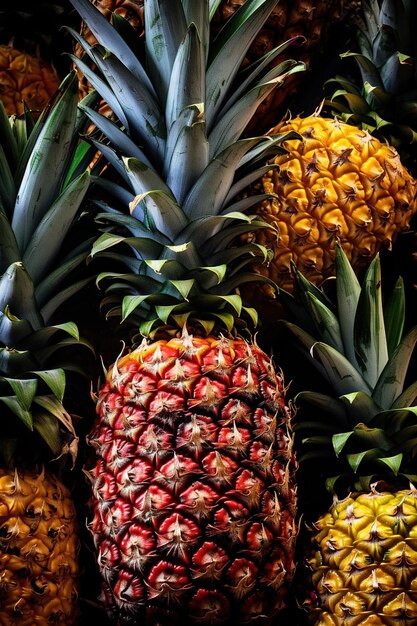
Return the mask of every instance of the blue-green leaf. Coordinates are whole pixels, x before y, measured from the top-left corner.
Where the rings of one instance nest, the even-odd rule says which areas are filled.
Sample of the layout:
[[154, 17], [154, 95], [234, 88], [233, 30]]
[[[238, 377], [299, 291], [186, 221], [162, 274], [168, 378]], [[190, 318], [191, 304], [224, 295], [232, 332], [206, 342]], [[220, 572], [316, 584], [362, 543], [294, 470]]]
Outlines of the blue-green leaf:
[[409, 363], [417, 341], [417, 327], [414, 327], [405, 335], [387, 363], [378, 380], [373, 392], [373, 399], [384, 409], [390, 408], [403, 391], [404, 384], [408, 371]]
[[217, 113], [220, 109], [238, 71], [250, 45], [273, 9], [276, 4], [276, 0], [248, 0], [232, 15], [211, 46], [209, 64], [207, 70], [207, 123], [210, 130], [215, 121]]
[[141, 203], [146, 207], [145, 212], [150, 218], [155, 227], [156, 232], [162, 232], [174, 242], [178, 233], [184, 229], [188, 222], [181, 208], [173, 198], [171, 194], [158, 189], [148, 191], [138, 195], [130, 206], [131, 212], [133, 213], [137, 205]]
[[219, 213], [223, 207], [225, 199], [228, 194], [234, 178], [236, 169], [243, 155], [247, 153], [251, 148], [259, 142], [259, 138], [240, 140], [229, 146], [212, 160], [191, 189], [184, 201], [183, 209], [187, 216], [192, 219], [206, 215], [215, 215]]
[[312, 347], [311, 352], [312, 356], [320, 362], [324, 369], [327, 381], [330, 383], [338, 396], [354, 392], [362, 391], [369, 394], [371, 390], [369, 386], [365, 380], [351, 363], [341, 354], [336, 350], [330, 346], [321, 342], [316, 342]]
[[387, 339], [388, 353], [391, 356], [398, 345], [401, 339], [403, 332], [405, 320], [405, 297], [404, 282], [401, 276], [399, 277], [389, 297], [384, 305], [384, 318], [386, 335]]
[[184, 199], [192, 187], [198, 180], [202, 171], [206, 168], [208, 161], [208, 144], [205, 133], [205, 124], [204, 120], [200, 118], [190, 125], [184, 125], [173, 150], [171, 159], [168, 165], [167, 178], [167, 183], [178, 202], [181, 205]]
[[35, 296], [34, 287], [33, 283], [27, 271], [21, 262], [17, 262], [10, 265], [0, 278], [0, 311], [4, 311], [7, 306], [11, 314], [21, 319], [27, 320], [34, 330], [43, 327], [43, 319], [39, 312]]
[[[53, 203], [49, 209], [41, 219], [33, 234], [23, 257], [23, 262], [35, 284], [41, 280], [54, 262], [57, 254], [60, 250], [63, 242], [87, 192], [90, 182], [90, 176], [88, 170], [69, 184]], [[43, 254], [38, 254], [41, 249]]]
[[285, 83], [286, 78], [295, 73], [304, 69], [304, 65], [295, 61], [287, 61], [289, 69], [283, 73], [278, 75], [278, 68], [271, 72], [272, 76], [268, 76], [248, 90], [231, 106], [227, 110], [219, 115], [209, 134], [210, 156], [212, 158], [223, 150], [229, 145], [239, 139], [248, 124], [253, 117], [259, 106], [268, 96], [271, 92]]
[[151, 161], [156, 164], [162, 156], [164, 151], [166, 134], [165, 123], [158, 103], [146, 89], [141, 81], [135, 78], [131, 72], [124, 66], [118, 58], [113, 55], [109, 55], [94, 49], [94, 56], [95, 62], [103, 73], [122, 108], [128, 122], [129, 134], [133, 139], [147, 148], [147, 154], [151, 156]]
[[74, 131], [76, 120], [78, 95], [76, 82], [73, 78], [68, 84], [67, 88], [51, 111], [38, 137], [27, 165], [17, 195], [12, 221], [12, 225], [19, 247], [22, 252], [26, 249], [35, 229], [57, 195], [63, 180], [65, 169], [71, 157], [71, 147], [75, 137]]
[[142, 162], [149, 167], [152, 167], [146, 155], [137, 144], [137, 143], [131, 140], [127, 133], [122, 130], [113, 122], [107, 117], [102, 115], [88, 107], [83, 106], [81, 102], [79, 106], [86, 114], [99, 130], [101, 130], [111, 143], [115, 146], [116, 145], [121, 157], [133, 157]]
[[168, 130], [184, 108], [199, 104], [205, 102], [205, 64], [204, 51], [198, 33], [193, 23], [189, 28], [185, 37], [179, 47], [174, 63], [170, 80], [165, 111], [167, 128]]
[[306, 301], [311, 315], [317, 329], [319, 335], [323, 342], [327, 343], [343, 355], [344, 349], [338, 317], [320, 300], [311, 292], [309, 290], [306, 294]]
[[95, 6], [88, 0], [69, 0], [85, 22], [99, 43], [105, 48], [113, 53], [132, 73], [144, 86], [150, 93], [155, 95], [152, 84], [147, 73], [144, 69], [139, 60], [116, 30]]
[[187, 25], [181, 0], [148, 0], [144, 5], [145, 41], [148, 70], [158, 91], [161, 102], [165, 102], [174, 61], [180, 44], [186, 33]]

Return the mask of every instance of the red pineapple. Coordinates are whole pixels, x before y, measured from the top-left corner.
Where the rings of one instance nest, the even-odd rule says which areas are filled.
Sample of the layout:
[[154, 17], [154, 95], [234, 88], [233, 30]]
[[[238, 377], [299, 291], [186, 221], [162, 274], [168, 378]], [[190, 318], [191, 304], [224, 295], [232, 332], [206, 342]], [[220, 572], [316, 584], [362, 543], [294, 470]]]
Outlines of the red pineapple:
[[283, 382], [275, 372], [269, 359], [256, 345], [240, 340], [193, 337], [185, 332], [182, 337], [141, 346], [117, 361], [109, 372], [98, 402], [98, 419], [90, 438], [99, 458], [93, 473], [95, 504], [93, 530], [102, 571], [114, 603], [135, 620], [139, 615], [173, 619], [169, 609], [175, 607], [178, 615], [189, 615], [196, 623], [219, 624], [233, 616], [245, 624], [253, 614], [273, 615], [282, 606], [283, 583], [291, 580], [295, 535], [295, 463], [289, 426], [290, 413], [284, 402]]
[[248, 212], [260, 198], [242, 199], [239, 192], [264, 171], [270, 138], [241, 139], [244, 128], [265, 97], [303, 66], [292, 60], [266, 68], [270, 61], [237, 75], [250, 44], [276, 4], [276, 0], [248, 0], [229, 22], [217, 44], [210, 41], [209, 2], [145, 0], [145, 65], [133, 32], [114, 28], [88, 0], [71, 0], [99, 41], [94, 49], [80, 39], [97, 72], [79, 59], [76, 63], [115, 111], [115, 123], [84, 104], [80, 105], [100, 132], [90, 139], [109, 161], [96, 185], [99, 216], [104, 232], [93, 244], [92, 257], [106, 264], [97, 281], [106, 290], [102, 305], [111, 318], [118, 317], [146, 339], [114, 362], [98, 395], [97, 420], [89, 438], [98, 458], [92, 471], [93, 507], [92, 527], [103, 584], [102, 600], [117, 626], [177, 624], [271, 624], [284, 603], [294, 567], [296, 495], [290, 409], [285, 404], [283, 380], [268, 356], [258, 347], [251, 332], [257, 325], [257, 312], [245, 305], [238, 287], [249, 280], [266, 280], [248, 269], [256, 258], [266, 263], [269, 252], [259, 244], [235, 245], [241, 234], [267, 226]]

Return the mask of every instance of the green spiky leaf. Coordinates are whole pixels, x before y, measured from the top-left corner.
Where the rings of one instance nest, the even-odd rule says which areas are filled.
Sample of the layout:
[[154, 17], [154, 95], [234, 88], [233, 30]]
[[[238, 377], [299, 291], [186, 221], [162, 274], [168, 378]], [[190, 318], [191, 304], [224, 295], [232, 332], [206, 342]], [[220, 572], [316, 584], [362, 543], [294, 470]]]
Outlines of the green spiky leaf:
[[65, 371], [59, 367], [58, 369], [48, 370], [38, 370], [36, 373], [46, 384], [52, 392], [57, 399], [61, 402], [63, 402], [65, 390], [66, 382], [66, 378]]
[[388, 355], [391, 356], [398, 345], [403, 334], [405, 319], [405, 295], [404, 282], [401, 276], [397, 280], [393, 290], [384, 306], [384, 316], [385, 330], [387, 339]]
[[402, 393], [406, 376], [408, 372], [408, 366], [417, 341], [417, 327], [415, 327], [406, 334], [397, 347], [386, 365], [379, 378], [372, 394], [374, 399], [381, 407], [388, 408], [392, 406], [397, 398]]
[[403, 458], [403, 454], [399, 454], [389, 457], [381, 457], [380, 460], [381, 462], [386, 464], [396, 476], [399, 473], [401, 466]]
[[49, 447], [55, 456], [61, 452], [62, 446], [62, 442], [61, 435], [56, 418], [52, 415], [45, 411], [39, 410], [33, 415], [33, 427], [40, 435]]
[[388, 350], [385, 331], [381, 287], [381, 272], [379, 256], [376, 256], [367, 270], [358, 303], [355, 321], [354, 336], [355, 352], [360, 371], [371, 388], [375, 386], [388, 360]]
[[345, 394], [339, 397], [345, 403], [348, 408], [348, 412], [352, 415], [354, 420], [364, 422], [366, 425], [373, 417], [379, 413], [380, 408], [374, 401], [371, 396], [363, 392], [353, 392], [355, 393]]
[[36, 379], [28, 379], [30, 378], [23, 379], [3, 377], [5, 378], [1, 379], [7, 381], [13, 391], [17, 401], [21, 407], [28, 412], [31, 406], [37, 390], [38, 382]]
[[344, 348], [343, 351], [352, 364], [357, 365], [354, 346], [354, 327], [356, 314], [361, 290], [359, 282], [355, 273], [342, 247], [336, 243], [336, 255], [335, 259], [336, 267], [336, 291], [341, 333]]
[[12, 226], [21, 251], [25, 250], [35, 229], [57, 195], [62, 184], [71, 153], [69, 146], [74, 143], [78, 94], [75, 75], [69, 82], [58, 104], [51, 112], [38, 137], [25, 171], [16, 199], [12, 222]]

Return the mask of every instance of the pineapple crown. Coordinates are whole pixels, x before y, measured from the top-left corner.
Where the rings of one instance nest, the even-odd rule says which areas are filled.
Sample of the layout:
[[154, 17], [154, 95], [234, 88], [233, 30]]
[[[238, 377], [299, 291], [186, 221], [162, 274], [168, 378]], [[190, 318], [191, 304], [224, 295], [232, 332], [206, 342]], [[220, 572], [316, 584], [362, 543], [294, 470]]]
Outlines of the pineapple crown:
[[336, 305], [323, 289], [315, 287], [294, 267], [295, 290], [293, 295], [280, 292], [282, 300], [294, 321], [283, 321], [294, 338], [294, 344], [327, 384], [332, 395], [315, 391], [302, 391], [296, 395], [295, 402], [300, 410], [295, 428], [301, 437], [301, 464], [318, 463], [321, 471], [326, 460], [326, 487], [330, 491], [341, 489], [365, 489], [376, 480], [395, 482], [403, 480], [416, 482], [417, 476], [412, 468], [417, 450], [417, 406], [417, 382], [406, 383], [410, 362], [417, 339], [417, 326], [404, 334], [405, 300], [402, 278], [398, 279], [390, 295], [383, 299], [379, 254], [373, 260], [360, 284], [341, 246], [336, 244], [336, 273], [334, 288]]
[[270, 63], [292, 43], [286, 42], [245, 70], [239, 69], [250, 44], [276, 4], [276, 0], [247, 0], [225, 25], [214, 40], [210, 40], [210, 21], [220, 1], [146, 0], [144, 4], [145, 28], [145, 61], [134, 51], [140, 48], [140, 38], [120, 16], [115, 16], [111, 25], [88, 0], [70, 0], [99, 43], [92, 47], [77, 33], [72, 33], [97, 69], [93, 70], [85, 60], [74, 57], [74, 62], [113, 111], [116, 121], [107, 119], [88, 106], [81, 106], [97, 130], [88, 138], [112, 167], [95, 179], [99, 222], [103, 224], [104, 234], [93, 244], [92, 255], [110, 264], [109, 271], [100, 272], [98, 283], [105, 286], [106, 295], [103, 301], [109, 316], [119, 316], [148, 336], [162, 327], [170, 327], [174, 332], [188, 324], [205, 334], [220, 330], [234, 333], [244, 317], [257, 325], [256, 311], [244, 305], [238, 288], [243, 282], [263, 279], [247, 267], [255, 261], [267, 262], [270, 254], [263, 246], [253, 243], [242, 246], [233, 245], [241, 234], [269, 226], [247, 212], [267, 196], [241, 197], [239, 193], [271, 167], [265, 163], [283, 137], [260, 137], [241, 139], [243, 131], [262, 100], [291, 74], [305, 68], [302, 63], [289, 60], [272, 67]]
[[355, 60], [359, 71], [360, 81], [352, 80], [343, 76], [337, 76], [326, 83], [334, 92], [326, 103], [334, 113], [350, 123], [359, 126], [380, 137], [385, 138], [401, 152], [405, 157], [409, 150], [408, 144], [417, 142], [417, 48], [414, 30], [417, 18], [417, 8], [415, 2], [404, 0], [364, 0], [361, 13], [357, 18], [357, 40], [359, 51], [347, 52], [341, 55], [342, 58]]
[[77, 84], [73, 73], [64, 82], [56, 98], [42, 113], [35, 124], [29, 112], [20, 119], [8, 117], [0, 103], [0, 177], [3, 182], [0, 193], [0, 400], [8, 417], [3, 421], [1, 450], [5, 460], [10, 463], [31, 431], [36, 431], [55, 456], [67, 450], [75, 456], [77, 439], [70, 416], [64, 406], [66, 372], [79, 371], [74, 349], [88, 345], [79, 337], [77, 326], [73, 322], [53, 323], [52, 319], [59, 306], [83, 287], [89, 279], [84, 276], [68, 281], [74, 270], [85, 262], [91, 241], [65, 250], [65, 243], [73, 225], [79, 216], [81, 204], [89, 186], [89, 172], [78, 173], [78, 167], [83, 168], [82, 159], [75, 156], [81, 116], [77, 111]]

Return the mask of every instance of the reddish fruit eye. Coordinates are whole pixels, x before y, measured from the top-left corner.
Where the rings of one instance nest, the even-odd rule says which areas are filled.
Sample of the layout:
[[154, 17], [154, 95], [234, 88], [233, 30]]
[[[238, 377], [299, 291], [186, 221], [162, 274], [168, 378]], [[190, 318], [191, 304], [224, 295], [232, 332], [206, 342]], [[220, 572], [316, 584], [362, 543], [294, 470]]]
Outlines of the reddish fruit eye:
[[273, 556], [272, 553], [264, 566], [262, 580], [267, 584], [271, 586], [275, 589], [280, 589], [287, 573], [286, 568], [287, 558], [282, 551], [275, 550]]
[[115, 543], [107, 539], [105, 539], [99, 543], [99, 554], [98, 559], [101, 567], [105, 567], [110, 568], [115, 567], [120, 561], [120, 553], [119, 549]]
[[121, 539], [120, 544], [121, 549], [124, 554], [130, 557], [141, 555], [145, 556], [149, 554], [154, 550], [156, 543], [154, 532], [148, 527], [143, 524], [137, 524], [133, 523], [128, 529]]
[[197, 525], [189, 519], [185, 518], [179, 514], [174, 513], [165, 519], [160, 525], [157, 532], [158, 538], [158, 546], [167, 550], [171, 553], [176, 555], [188, 562], [190, 558], [191, 545], [200, 537], [201, 531]]
[[99, 473], [94, 485], [94, 490], [98, 497], [106, 501], [113, 499], [117, 496], [117, 486], [116, 479], [110, 473], [105, 473], [100, 475]]
[[206, 485], [198, 481], [196, 481], [187, 489], [181, 492], [179, 496], [179, 499], [186, 509], [191, 511], [195, 515], [199, 517], [202, 515], [207, 516], [210, 510], [215, 503], [219, 496], [218, 492]]
[[203, 377], [195, 386], [194, 390], [193, 399], [189, 401], [190, 406], [212, 407], [216, 407], [224, 397], [226, 397], [228, 392], [226, 386], [220, 382]]
[[134, 499], [134, 513], [135, 519], [153, 523], [158, 515], [162, 513], [166, 507], [172, 506], [173, 498], [171, 491], [158, 485], [152, 484]]
[[141, 599], [145, 594], [145, 590], [139, 578], [133, 574], [122, 569], [118, 576], [118, 579], [114, 587], [114, 591], [116, 598], [118, 598], [121, 603], [134, 603]]
[[159, 475], [171, 483], [174, 484], [186, 481], [191, 474], [201, 474], [201, 471], [197, 463], [196, 463], [191, 459], [182, 455], [174, 455], [174, 457], [162, 465], [159, 471]]
[[230, 562], [230, 558], [223, 549], [213, 542], [205, 542], [195, 553], [192, 558], [194, 569], [194, 576], [212, 579], [218, 579], [225, 566]]
[[191, 585], [187, 572], [187, 568], [181, 565], [174, 564], [164, 560], [162, 560], [151, 569], [148, 576], [149, 598], [164, 597], [169, 601], [178, 602], [180, 595], [189, 589]]
[[189, 605], [192, 618], [199, 624], [220, 624], [230, 617], [231, 610], [229, 601], [225, 595], [217, 589], [213, 590], [209, 589], [199, 589], [192, 598]]
[[148, 424], [138, 439], [139, 453], [146, 457], [151, 456], [154, 454], [160, 454], [163, 450], [172, 450], [172, 435], [165, 430], [153, 424]]
[[248, 559], [244, 558], [238, 558], [240, 559], [235, 559], [229, 568], [227, 573], [227, 577], [231, 584], [236, 587], [243, 586], [248, 590], [256, 583], [257, 570], [258, 572], [256, 565]]
[[248, 544], [249, 549], [257, 552], [261, 552], [266, 549], [270, 545], [273, 540], [274, 536], [272, 532], [265, 527], [266, 526], [255, 521], [251, 526], [247, 532], [246, 536]]
[[183, 446], [187, 448], [192, 448], [199, 450], [210, 442], [215, 442], [217, 437], [217, 426], [210, 417], [197, 415], [191, 415], [190, 421], [179, 424], [178, 428], [176, 441], [178, 447]]
[[206, 455], [202, 461], [203, 468], [208, 475], [217, 479], [222, 480], [231, 484], [235, 473], [238, 468], [238, 464], [228, 456], [216, 451], [212, 451]]
[[149, 406], [149, 415], [162, 414], [162, 415], [173, 412], [178, 412], [184, 410], [185, 406], [185, 401], [183, 395], [177, 394], [170, 392], [162, 391], [158, 391], [155, 395]]
[[240, 399], [234, 398], [227, 402], [223, 408], [221, 416], [222, 424], [227, 425], [234, 423], [238, 425], [251, 425], [251, 407], [246, 403]]
[[102, 513], [105, 525], [111, 528], [119, 530], [122, 525], [127, 523], [131, 521], [132, 515], [133, 510], [131, 504], [120, 498], [119, 498], [114, 501], [114, 503]]
[[138, 486], [151, 479], [154, 471], [152, 466], [147, 460], [136, 458], [128, 466], [118, 473], [118, 482], [124, 487], [132, 483]]
[[235, 485], [237, 490], [242, 492], [248, 495], [257, 493], [259, 495], [264, 485], [262, 481], [257, 477], [249, 470], [245, 468], [240, 474], [237, 478]]

